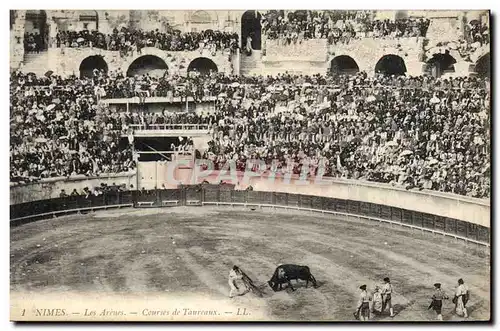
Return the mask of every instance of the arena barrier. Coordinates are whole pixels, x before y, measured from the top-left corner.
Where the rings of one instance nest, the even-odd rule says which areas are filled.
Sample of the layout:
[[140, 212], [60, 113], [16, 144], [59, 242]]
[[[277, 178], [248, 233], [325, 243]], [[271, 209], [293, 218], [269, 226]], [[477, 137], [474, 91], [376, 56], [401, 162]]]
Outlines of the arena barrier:
[[124, 185], [129, 188], [131, 184], [135, 186], [137, 182], [136, 171], [122, 173], [102, 174], [99, 176], [87, 176], [81, 175], [66, 177], [47, 178], [36, 182], [23, 184], [11, 184], [10, 189], [10, 205], [24, 203], [36, 200], [42, 200], [53, 199], [59, 197], [61, 190], [64, 189], [68, 195], [75, 189], [80, 192], [86, 187], [91, 188], [96, 187], [104, 183], [110, 186], [114, 184], [119, 185]]
[[111, 208], [135, 207], [139, 208], [144, 207], [199, 206], [209, 205], [242, 206], [252, 208], [283, 208], [331, 214], [346, 217], [354, 217], [392, 224], [451, 237], [490, 248], [490, 228], [469, 222], [401, 208], [364, 202], [308, 195], [274, 192], [234, 190], [234, 185], [207, 185], [183, 186], [177, 189], [162, 189], [142, 191], [125, 191], [111, 192], [98, 196], [76, 196], [35, 201], [18, 204], [10, 206], [10, 217], [12, 226], [66, 214], [91, 212], [95, 210]]

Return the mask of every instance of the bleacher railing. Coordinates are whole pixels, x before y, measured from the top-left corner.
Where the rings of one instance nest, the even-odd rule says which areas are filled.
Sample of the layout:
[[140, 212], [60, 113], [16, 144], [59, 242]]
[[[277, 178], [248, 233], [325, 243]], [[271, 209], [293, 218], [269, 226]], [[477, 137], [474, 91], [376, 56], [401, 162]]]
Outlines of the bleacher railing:
[[[471, 86], [464, 87], [448, 85], [444, 86], [432, 83], [423, 83], [419, 81], [413, 81], [407, 84], [403, 84], [399, 81], [393, 81], [391, 82], [384, 82], [380, 85], [375, 85], [371, 83], [365, 84], [359, 84], [354, 87], [359, 89], [374, 90], [382, 89], [407, 90], [446, 91], [450, 90], [463, 91], [476, 91], [479, 89], [487, 89], [490, 83], [488, 82]], [[278, 88], [315, 88], [326, 87], [330, 89], [341, 89], [346, 87], [337, 83], [317, 84], [312, 84], [307, 82], [301, 83], [293, 83], [277, 82], [269, 85]], [[187, 97], [189, 102], [196, 100], [191, 96], [169, 96], [168, 93], [171, 90], [157, 90], [153, 91], [145, 90], [141, 92], [152, 92], [152, 95], [142, 95], [146, 98], [166, 98], [178, 101], [185, 101]], [[100, 100], [104, 102], [109, 102], [109, 100], [116, 100], [123, 99], [138, 98], [137, 92], [133, 91], [130, 96], [114, 96], [110, 94]], [[227, 93], [221, 92], [214, 96], [212, 91], [202, 96], [202, 101], [214, 101], [219, 97], [227, 97]], [[233, 88], [258, 88], [262, 87], [262, 83], [236, 82], [239, 84]], [[35, 90], [41, 91], [50, 90], [50, 86], [32, 85], [26, 85], [27, 88], [31, 87]], [[218, 83], [222, 86], [230, 86], [235, 83]], [[67, 86], [54, 87], [54, 90], [62, 90]]]
[[209, 124], [131, 124], [127, 127], [133, 131], [144, 130], [205, 130], [209, 130]]
[[223, 185], [198, 185], [194, 186], [186, 186], [176, 189], [161, 189], [142, 191], [126, 191], [108, 192], [102, 195], [74, 196], [63, 197], [54, 199], [34, 201], [10, 206], [10, 217], [12, 226], [66, 214], [91, 212], [102, 209], [132, 207], [158, 207], [215, 205], [240, 206], [256, 208], [282, 208], [332, 214], [342, 217], [353, 217], [392, 224], [446, 236], [483, 246], [490, 247], [490, 229], [483, 226], [455, 219], [394, 207], [363, 202], [308, 195], [257, 191], [238, 191]]

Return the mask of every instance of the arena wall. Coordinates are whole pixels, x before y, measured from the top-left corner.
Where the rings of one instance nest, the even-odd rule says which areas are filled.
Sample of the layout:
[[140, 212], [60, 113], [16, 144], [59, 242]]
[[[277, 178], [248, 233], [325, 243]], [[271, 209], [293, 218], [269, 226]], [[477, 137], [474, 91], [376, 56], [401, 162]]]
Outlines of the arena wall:
[[[280, 45], [278, 40], [262, 40], [262, 46], [266, 51], [250, 69], [240, 65], [239, 54], [231, 56], [221, 55], [201, 54], [197, 51], [191, 52], [171, 52], [172, 54], [160, 54], [160, 58], [165, 58], [171, 72], [184, 74], [190, 61], [199, 56], [210, 58], [218, 65], [219, 71], [227, 73], [276, 74], [287, 70], [303, 74], [324, 74], [329, 70], [331, 60], [337, 55], [349, 55], [355, 59], [360, 69], [373, 74], [376, 63], [383, 55], [394, 54], [402, 57], [406, 63], [408, 75], [421, 75], [428, 51], [444, 43], [456, 42], [463, 37], [464, 23], [476, 19], [488, 21], [488, 11], [377, 11], [378, 18], [395, 18], [399, 13], [406, 17], [425, 17], [431, 20], [426, 38], [374, 39], [368, 37], [328, 46], [325, 39], [306, 40], [299, 45]], [[169, 26], [184, 32], [211, 29], [241, 34], [241, 19], [244, 11], [216, 10], [183, 11], [135, 10], [91, 10], [84, 11], [86, 15], [95, 16], [95, 23], [101, 33], [110, 33], [116, 28], [126, 27], [139, 28], [147, 30], [156, 29], [163, 31]], [[30, 22], [25, 19], [26, 10], [17, 10], [11, 33], [12, 37], [19, 39], [19, 43], [14, 43], [11, 47], [11, 69], [16, 69], [22, 65], [24, 69], [38, 73], [38, 67], [48, 68], [58, 74], [65, 75], [78, 72], [79, 63], [86, 57], [79, 56], [76, 61], [71, 55], [87, 53], [87, 56], [97, 54], [105, 56], [110, 68], [124, 68], [129, 64], [128, 59], [121, 59], [118, 53], [98, 50], [72, 50], [61, 56], [53, 55], [62, 51], [55, 47], [55, 37], [58, 31], [81, 29], [80, 11], [72, 10], [46, 10], [49, 35], [49, 56], [39, 55], [24, 58], [23, 39], [24, 31], [30, 27]], [[471, 66], [478, 57], [474, 55], [470, 60], [454, 55], [456, 62], [454, 75], [460, 76], [468, 75], [475, 70]], [[160, 50], [152, 50], [148, 53], [167, 53]], [[34, 58], [43, 58], [43, 64]]]
[[[425, 38], [376, 39], [368, 37], [354, 39], [346, 43], [338, 43], [334, 45], [327, 45], [327, 39], [304, 40], [299, 44], [283, 45], [277, 40], [265, 40], [265, 54], [257, 61], [262, 63], [256, 73], [267, 75], [275, 75], [286, 71], [299, 74], [325, 74], [330, 70], [331, 62], [335, 57], [345, 55], [355, 59], [360, 71], [364, 71], [369, 75], [374, 75], [377, 63], [384, 55], [397, 55], [404, 60], [408, 75], [414, 76], [423, 75], [427, 61], [434, 53], [443, 53], [448, 50], [458, 63], [454, 64], [455, 69], [454, 76], [467, 76], [472, 71], [470, 65], [480, 57], [475, 54], [472, 62], [466, 60], [457, 52], [445, 46], [437, 46], [429, 47], [424, 45]], [[483, 51], [478, 53], [484, 54], [487, 52]]]
[[[168, 166], [164, 164], [156, 170], [154, 163], [140, 167], [147, 176], [139, 174], [141, 186], [151, 190], [155, 187], [175, 188], [178, 183], [188, 184], [199, 184], [205, 180], [216, 185], [222, 180], [236, 185], [236, 189], [246, 189], [250, 184], [255, 191], [278, 192], [319, 196], [378, 204], [416, 211], [460, 220], [490, 228], [490, 200], [474, 198], [449, 193], [426, 190], [408, 190], [387, 184], [334, 178], [323, 178], [324, 183], [319, 183], [315, 181], [300, 181], [296, 176], [288, 179], [281, 177], [270, 178], [266, 176], [245, 177], [244, 173], [238, 173], [234, 180], [227, 172], [222, 173], [215, 171], [208, 176], [201, 175], [193, 175], [192, 167], [178, 167], [168, 170]], [[168, 171], [174, 174], [174, 179], [179, 182], [167, 181], [167, 175]]]
[[[424, 56], [423, 38], [376, 39], [368, 38], [354, 39], [346, 43], [338, 43], [334, 45], [328, 45], [326, 39], [303, 40], [300, 44], [283, 45], [277, 40], [265, 40], [265, 54], [262, 58], [262, 74], [275, 74], [286, 71], [303, 74], [326, 74], [329, 70], [333, 59], [338, 56], [345, 55], [349, 56], [355, 60], [360, 70], [374, 76], [376, 63], [385, 55], [398, 55], [404, 60], [408, 74], [414, 76], [422, 74], [425, 62], [423, 62]], [[467, 75], [468, 70], [460, 74]]]
[[424, 62], [422, 62], [423, 42], [423, 38], [378, 39], [369, 38], [354, 39], [348, 43], [339, 43], [335, 45], [331, 45], [329, 49], [330, 53], [329, 63], [335, 56], [347, 55], [353, 58], [359, 66], [360, 71], [364, 71], [370, 75], [374, 75], [377, 62], [385, 55], [395, 55], [399, 56], [404, 60], [407, 70], [407, 74], [414, 76], [422, 74]]
[[170, 74], [177, 74], [185, 76], [190, 62], [197, 58], [202, 57], [210, 59], [217, 65], [218, 71], [227, 74], [233, 74], [233, 67], [228, 54], [219, 52], [214, 56], [207, 51], [186, 51], [172, 52], [164, 51], [154, 47], [145, 47], [140, 54], [135, 53], [132, 55], [121, 57], [119, 51], [111, 51], [95, 48], [49, 48], [47, 68], [50, 68], [62, 76], [68, 76], [74, 74], [79, 76], [81, 62], [88, 57], [97, 55], [102, 56], [108, 67], [109, 71], [121, 70], [125, 73], [134, 60], [142, 56], [149, 55], [156, 56], [162, 59], [167, 65]]
[[[465, 221], [490, 228], [490, 201], [486, 199], [480, 199], [440, 192], [407, 190], [385, 184], [341, 179], [323, 178], [328, 184], [319, 184], [291, 179], [275, 178], [271, 180], [266, 177], [253, 177], [246, 179], [239, 173], [237, 189], [244, 189], [250, 184], [256, 191], [279, 192], [297, 194], [302, 194], [365, 202], [407, 209]], [[30, 201], [57, 198], [62, 188], [69, 194], [75, 187], [79, 192], [85, 187], [91, 188], [106, 183], [111, 186], [114, 182], [118, 185], [123, 184], [136, 186], [137, 180], [135, 173], [127, 173], [89, 178], [82, 176], [69, 179], [57, 178], [24, 185], [10, 186], [11, 205]], [[155, 176], [150, 176], [141, 180], [141, 185], [148, 189], [153, 189], [155, 185], [159, 188], [163, 185], [167, 188], [177, 187], [177, 183], [168, 184], [166, 177], [167, 168], [162, 164], [163, 171], [154, 171]], [[192, 168], [176, 168], [174, 174], [179, 183], [188, 184], [193, 184]], [[222, 175], [218, 172], [213, 172], [210, 176], [198, 178], [199, 182], [206, 180], [211, 183], [218, 184], [222, 179], [227, 181], [227, 176]]]
[[266, 53], [261, 60], [264, 62], [280, 62], [295, 61], [318, 62], [325, 62], [327, 59], [327, 53], [328, 47], [326, 39], [311, 39], [309, 40], [303, 40], [302, 42], [295, 44], [285, 45], [279, 40], [265, 40], [265, 45]]
[[58, 198], [61, 191], [63, 188], [69, 195], [75, 188], [79, 193], [86, 187], [91, 188], [99, 186], [103, 183], [110, 185], [114, 183], [117, 185], [125, 184], [129, 188], [131, 184], [135, 187], [137, 181], [135, 172], [130, 173], [110, 174], [106, 174], [96, 177], [88, 177], [81, 175], [68, 178], [63, 177], [57, 178], [43, 179], [35, 183], [16, 185], [11, 185], [10, 190], [10, 204], [13, 205], [32, 201]]
[[411, 210], [465, 221], [490, 228], [490, 200], [479, 199], [439, 192], [407, 190], [377, 183], [370, 183], [350, 180], [328, 179], [328, 184], [301, 183], [297, 180], [290, 180], [289, 184], [282, 178], [271, 181], [266, 178], [252, 178], [250, 182], [254, 190], [259, 191], [279, 192], [312, 195], [365, 202]]
[[146, 208], [182, 206], [200, 206], [209, 205], [246, 207], [252, 209], [273, 209], [281, 208], [335, 215], [340, 219], [351, 217], [392, 224], [391, 226], [406, 227], [416, 231], [429, 232], [435, 235], [452, 237], [464, 241], [467, 247], [469, 243], [477, 244], [470, 247], [486, 246], [490, 247], [490, 229], [484, 226], [456, 219], [415, 211], [410, 209], [393, 207], [374, 203], [302, 194], [245, 190], [235, 190], [233, 185], [218, 185], [205, 184], [184, 186], [174, 189], [168, 189], [121, 191], [110, 191], [98, 196], [93, 195], [87, 196], [82, 195], [34, 201], [10, 206], [10, 217], [12, 227], [25, 223], [66, 214], [91, 212], [103, 209], [129, 207]]

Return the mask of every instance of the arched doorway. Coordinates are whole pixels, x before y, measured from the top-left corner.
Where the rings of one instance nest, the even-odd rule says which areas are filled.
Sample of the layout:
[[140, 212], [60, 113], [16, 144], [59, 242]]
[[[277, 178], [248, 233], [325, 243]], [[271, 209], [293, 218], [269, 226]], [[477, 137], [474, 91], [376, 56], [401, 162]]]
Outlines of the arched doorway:
[[386, 75], [405, 75], [406, 70], [407, 72], [406, 66], [404, 61], [401, 57], [396, 55], [391, 54], [389, 55], [384, 55], [377, 63], [375, 69], [375, 73], [380, 73]]
[[437, 78], [443, 75], [443, 74], [455, 72], [454, 64], [457, 62], [455, 58], [449, 54], [449, 51], [445, 51], [445, 53], [441, 53], [433, 54], [432, 58], [427, 61], [427, 66], [428, 64], [427, 70], [431, 75]]
[[127, 71], [126, 75], [128, 76], [143, 75], [148, 73], [156, 76], [163, 76], [168, 69], [168, 67], [164, 60], [157, 56], [151, 55], [146, 55], [138, 58], [132, 62]]
[[253, 50], [261, 50], [261, 14], [254, 10], [250, 10], [245, 12], [242, 16], [241, 21], [241, 32], [242, 48], [246, 48], [247, 38], [250, 36], [252, 40], [251, 44]]
[[93, 75], [93, 70], [95, 69], [100, 70], [104, 70], [106, 73], [108, 70], [108, 66], [106, 62], [103, 58], [102, 56], [96, 55], [94, 56], [90, 56], [84, 59], [81, 63], [79, 69], [81, 78], [86, 77], [92, 77]]
[[352, 57], [344, 55], [335, 57], [331, 62], [330, 71], [331, 76], [340, 75], [350, 75], [355, 74], [359, 72], [359, 68], [356, 62]]
[[490, 78], [491, 70], [491, 64], [490, 53], [487, 53], [478, 59], [475, 66], [475, 70], [479, 77], [486, 78]]
[[25, 18], [25, 39], [28, 38], [29, 42], [37, 45], [39, 51], [47, 50], [48, 46], [48, 38], [47, 17], [45, 10], [27, 10]]
[[212, 72], [218, 72], [218, 69], [216, 64], [211, 60], [207, 58], [201, 57], [197, 58], [190, 62], [190, 63], [187, 70], [189, 74], [189, 72], [196, 72], [202, 75], [207, 75], [211, 73]]

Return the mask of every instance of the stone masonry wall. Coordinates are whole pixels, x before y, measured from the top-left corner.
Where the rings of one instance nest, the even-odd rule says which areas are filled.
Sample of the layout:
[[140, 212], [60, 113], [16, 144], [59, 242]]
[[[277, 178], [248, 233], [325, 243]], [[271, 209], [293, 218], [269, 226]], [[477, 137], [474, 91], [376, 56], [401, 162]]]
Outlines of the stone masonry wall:
[[25, 11], [16, 11], [14, 24], [10, 32], [10, 66], [11, 70], [19, 67], [22, 62], [24, 58], [24, 46], [23, 41], [24, 39]]
[[383, 56], [392, 54], [399, 56], [404, 60], [407, 70], [407, 75], [418, 75], [422, 73], [424, 63], [421, 60], [423, 39], [419, 38], [381, 39], [364, 38], [351, 41], [347, 44], [330, 45], [330, 51], [329, 62], [337, 56], [346, 55], [354, 59], [359, 67], [360, 71], [365, 71], [370, 75], [375, 74], [375, 67], [377, 63]]
[[178, 52], [171, 52], [165, 51], [152, 47], [142, 49], [142, 54], [135, 54], [124, 57], [121, 57], [118, 51], [110, 51], [94, 48], [55, 48], [49, 49], [49, 61], [48, 68], [63, 76], [67, 76], [73, 74], [79, 75], [79, 70], [81, 62], [87, 57], [97, 55], [101, 55], [108, 65], [108, 70], [113, 71], [120, 69], [125, 73], [134, 60], [141, 56], [148, 55], [156, 56], [164, 60], [168, 67], [169, 73], [173, 74], [186, 75], [189, 63], [196, 58], [203, 57], [210, 59], [217, 65], [219, 72], [223, 72], [230, 75], [233, 71], [232, 64], [229, 60], [229, 56], [220, 52], [213, 56], [207, 52], [194, 51]]
[[[299, 45], [281, 45], [275, 40], [266, 40], [263, 35], [263, 51], [261, 59], [242, 59], [233, 55], [229, 61], [229, 55], [220, 53], [215, 56], [198, 52], [167, 52], [152, 48], [143, 49], [143, 55], [155, 55], [165, 60], [171, 73], [186, 74], [189, 63], [197, 57], [207, 57], [215, 62], [220, 72], [229, 73], [240, 73], [240, 66], [242, 72], [253, 74], [275, 74], [286, 71], [307, 74], [321, 73], [326, 74], [329, 70], [333, 58], [340, 55], [348, 55], [355, 60], [360, 70], [373, 74], [377, 63], [382, 56], [392, 54], [400, 56], [404, 61], [409, 75], [418, 75], [423, 73], [425, 61], [435, 53], [440, 53], [448, 50], [456, 61], [454, 75], [468, 75], [473, 69], [474, 62], [490, 50], [481, 49], [470, 56], [470, 60], [462, 58], [447, 42], [456, 42], [463, 34], [463, 23], [487, 15], [486, 11], [409, 11], [405, 14], [410, 17], [427, 17], [431, 20], [425, 45], [422, 38], [404, 38], [395, 40], [373, 39], [367, 38], [352, 40], [349, 44], [327, 45], [326, 40], [308, 40]], [[125, 10], [96, 10], [98, 30], [103, 33], [111, 33], [113, 29], [134, 25], [147, 30], [157, 28], [162, 31], [168, 24], [184, 32], [195, 30], [208, 26], [214, 29], [240, 33], [242, 11], [215, 10], [197, 11], [170, 11], [148, 10], [143, 11]], [[49, 33], [49, 44], [47, 69], [63, 75], [78, 74], [81, 61], [89, 55], [102, 55], [111, 71], [120, 68], [125, 72], [137, 55], [121, 58], [118, 53], [96, 49], [55, 49], [55, 36], [58, 31], [68, 29], [75, 25], [79, 19], [79, 12], [74, 10], [46, 10]], [[11, 30], [10, 61], [11, 69], [17, 69], [24, 60], [23, 35], [26, 24], [24, 10], [17, 10], [15, 23]]]
[[326, 39], [312, 39], [308, 40], [303, 40], [300, 44], [299, 42], [286, 45], [282, 44], [279, 40], [265, 40], [265, 55], [262, 60], [265, 62], [283, 62], [290, 61], [295, 62], [299, 61], [314, 62], [324, 62], [327, 58], [327, 51], [328, 47]]

